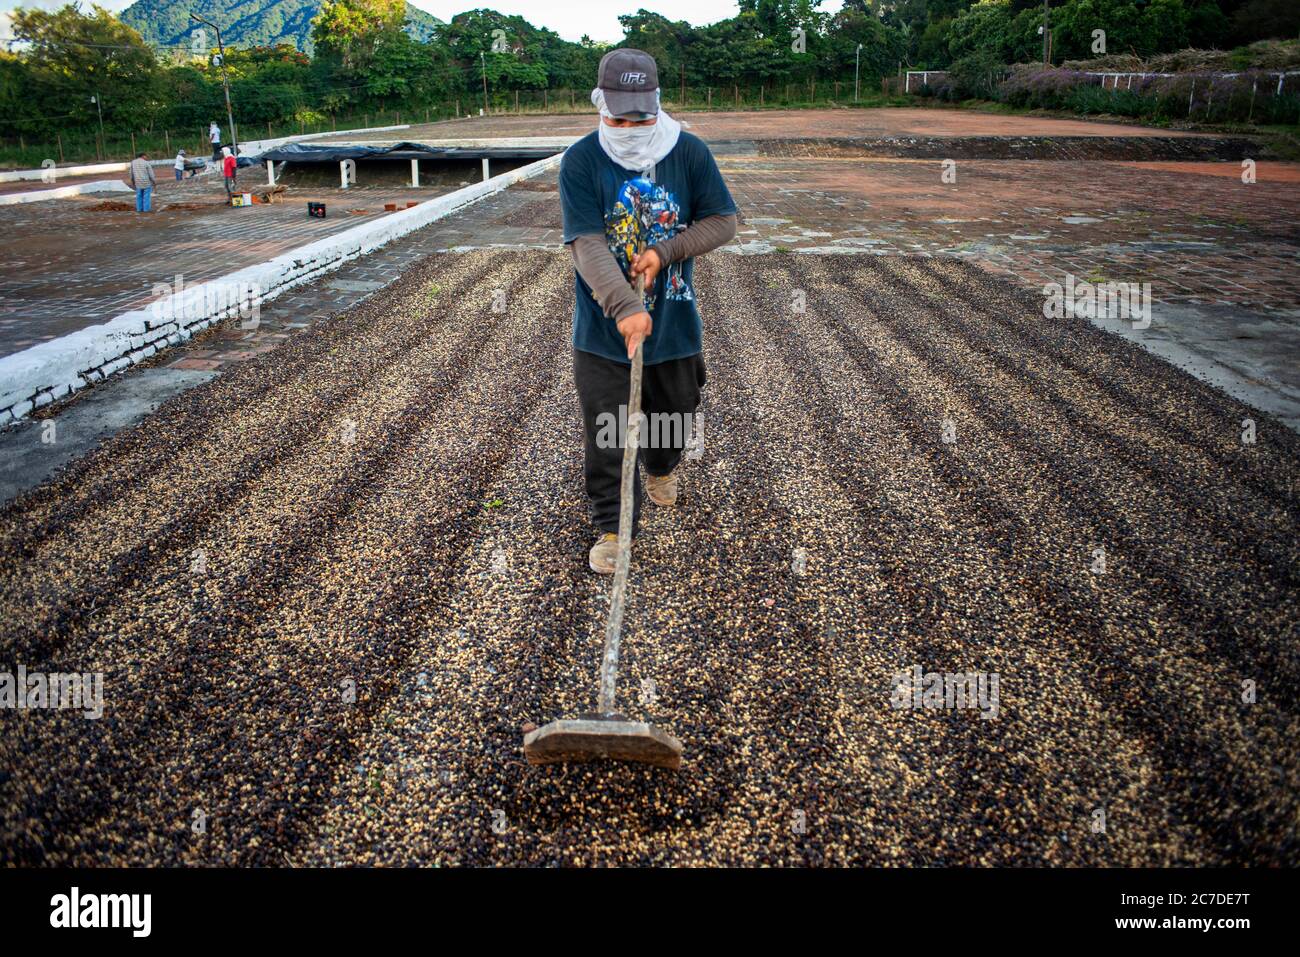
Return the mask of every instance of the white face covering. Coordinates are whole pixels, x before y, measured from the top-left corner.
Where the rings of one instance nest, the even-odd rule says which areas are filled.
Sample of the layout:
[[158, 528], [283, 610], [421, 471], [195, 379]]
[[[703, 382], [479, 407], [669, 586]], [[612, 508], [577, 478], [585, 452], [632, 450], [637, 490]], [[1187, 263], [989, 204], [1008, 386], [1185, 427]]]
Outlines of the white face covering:
[[602, 119], [599, 125], [598, 139], [602, 148], [613, 161], [626, 169], [642, 172], [651, 168], [665, 157], [677, 143], [681, 129], [680, 123], [659, 108], [656, 123], [646, 126], [612, 127], [604, 122], [602, 118], [615, 116], [606, 107], [603, 91], [596, 87], [591, 94], [592, 103], [600, 110]]

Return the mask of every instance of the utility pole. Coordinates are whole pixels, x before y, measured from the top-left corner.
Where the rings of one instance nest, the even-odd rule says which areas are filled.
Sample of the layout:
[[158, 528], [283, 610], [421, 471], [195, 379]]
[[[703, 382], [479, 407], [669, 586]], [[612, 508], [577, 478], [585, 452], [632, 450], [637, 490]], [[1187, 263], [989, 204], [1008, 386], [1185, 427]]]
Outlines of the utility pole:
[[855, 92], [854, 99], [856, 103], [859, 99], [860, 83], [859, 79], [860, 75], [860, 53], [863, 47], [860, 42], [856, 47], [855, 56]]
[[488, 115], [488, 92], [485, 65], [485, 53], [480, 50], [484, 106], [483, 111], [484, 115]]
[[217, 40], [227, 114], [232, 141], [232, 154], [238, 157], [238, 139], [231, 104], [227, 70], [223, 44], [219, 27], [214, 23], [193, 13], [189, 13], [191, 19], [209, 26], [214, 30]]

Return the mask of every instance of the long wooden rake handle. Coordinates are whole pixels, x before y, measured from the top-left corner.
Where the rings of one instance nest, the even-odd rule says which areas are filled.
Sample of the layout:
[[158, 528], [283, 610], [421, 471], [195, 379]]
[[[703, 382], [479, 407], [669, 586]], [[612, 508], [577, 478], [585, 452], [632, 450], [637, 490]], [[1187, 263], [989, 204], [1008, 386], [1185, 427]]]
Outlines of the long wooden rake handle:
[[[605, 634], [605, 641], [600, 678], [599, 712], [606, 715], [615, 713], [615, 697], [621, 632], [630, 562], [637, 454], [639, 446], [643, 351], [643, 342], [637, 345], [632, 361], [627, 417], [627, 430], [621, 475], [618, 549]], [[643, 297], [645, 281], [643, 273], [637, 277], [636, 291]]]

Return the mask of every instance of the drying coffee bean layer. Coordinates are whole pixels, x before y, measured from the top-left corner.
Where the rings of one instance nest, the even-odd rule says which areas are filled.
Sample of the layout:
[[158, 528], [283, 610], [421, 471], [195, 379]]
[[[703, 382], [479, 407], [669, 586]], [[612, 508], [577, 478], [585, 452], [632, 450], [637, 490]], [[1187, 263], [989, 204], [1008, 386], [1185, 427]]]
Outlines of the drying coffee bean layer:
[[[573, 273], [564, 253], [501, 250], [432, 255], [364, 304], [180, 397], [0, 513], [0, 670], [104, 673], [103, 719], [57, 710], [0, 712], [0, 859], [6, 864], [1300, 864], [1297, 600], [1300, 440], [1281, 426], [1085, 322], [1044, 320], [1038, 302], [962, 262], [909, 258], [711, 255], [696, 271], [707, 335], [702, 457], [686, 462], [679, 509], [649, 510], [634, 554], [620, 690], [623, 711], [661, 724], [686, 744], [680, 773], [617, 764], [528, 768], [520, 750], [523, 728], [593, 708], [608, 581], [592, 575], [569, 341]], [[893, 708], [894, 677], [913, 670], [997, 676], [997, 709]], [[1244, 418], [1257, 421], [1256, 443], [1242, 443]]]

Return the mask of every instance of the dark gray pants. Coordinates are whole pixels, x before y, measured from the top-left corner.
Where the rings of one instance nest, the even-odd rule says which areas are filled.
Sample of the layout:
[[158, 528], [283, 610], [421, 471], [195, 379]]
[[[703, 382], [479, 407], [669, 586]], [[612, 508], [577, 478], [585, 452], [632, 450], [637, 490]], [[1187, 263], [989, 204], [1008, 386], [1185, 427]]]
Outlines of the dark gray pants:
[[[630, 383], [630, 366], [590, 353], [574, 350], [574, 374], [585, 430], [585, 482], [596, 525], [603, 531], [617, 534], [620, 503], [620, 485]], [[664, 476], [672, 472], [682, 458], [706, 378], [703, 357], [698, 355], [645, 366], [642, 378], [642, 409], [648, 419], [643, 425], [638, 460], [649, 475]], [[639, 474], [635, 483], [634, 534], [642, 502], [642, 487]]]

